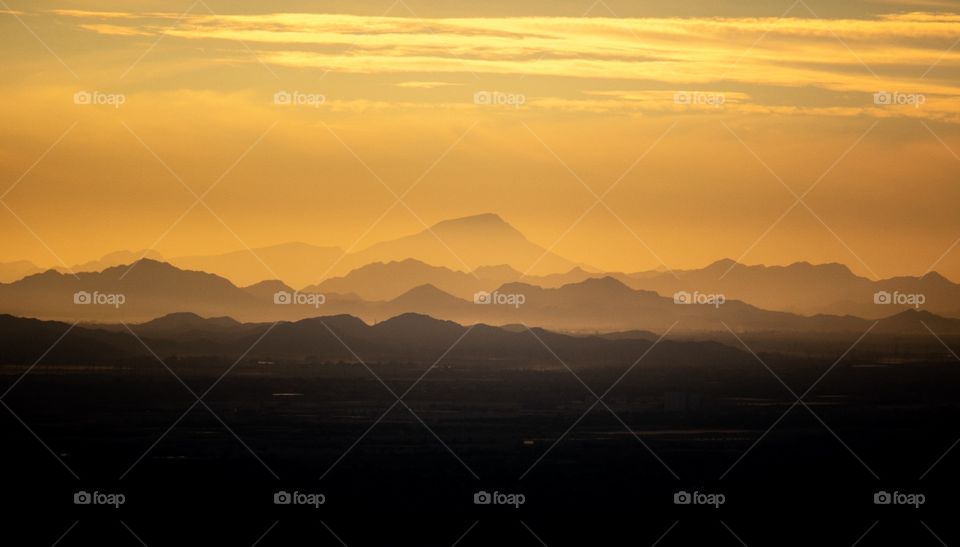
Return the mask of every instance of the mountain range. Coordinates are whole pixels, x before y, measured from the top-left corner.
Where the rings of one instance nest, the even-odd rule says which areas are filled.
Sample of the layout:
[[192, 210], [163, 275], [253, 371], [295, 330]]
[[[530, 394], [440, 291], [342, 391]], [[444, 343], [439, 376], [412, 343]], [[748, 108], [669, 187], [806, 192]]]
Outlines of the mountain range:
[[[387, 300], [395, 298], [419, 286], [430, 285], [463, 299], [470, 299], [478, 291], [493, 291], [505, 283], [520, 282], [542, 288], [557, 288], [591, 279], [612, 278], [635, 290], [652, 291], [662, 296], [672, 296], [678, 292], [722, 294], [729, 300], [738, 300], [763, 309], [789, 312], [802, 315], [850, 315], [870, 319], [880, 319], [901, 311], [920, 308], [943, 316], [960, 318], [960, 286], [935, 272], [919, 277], [899, 277], [875, 281], [856, 275], [843, 265], [798, 263], [786, 266], [748, 266], [724, 259], [701, 269], [628, 273], [592, 272], [576, 267], [564, 273], [541, 276], [525, 276], [507, 266], [465, 272], [429, 265], [413, 259], [397, 262], [371, 264], [305, 289], [322, 292], [351, 293], [368, 300]], [[875, 298], [878, 293], [897, 294], [906, 296], [922, 295], [923, 303], [919, 306], [908, 303], [877, 304]]]
[[[165, 262], [157, 253], [121, 251], [72, 268], [76, 275], [57, 270], [39, 272], [31, 262], [0, 263], [0, 312], [47, 319], [98, 321], [141, 321], [176, 312], [192, 312], [207, 316], [228, 316], [247, 321], [305, 318], [322, 313], [348, 313], [373, 321], [411, 311], [468, 323], [484, 321], [500, 324], [521, 321], [557, 329], [587, 331], [662, 329], [679, 319], [686, 329], [716, 328], [719, 320], [748, 329], [856, 329], [864, 320], [890, 317], [907, 310], [923, 310], [943, 317], [960, 318], [960, 286], [933, 271], [919, 277], [899, 277], [874, 281], [855, 274], [844, 265], [799, 263], [783, 266], [744, 265], [725, 259], [698, 269], [668, 271], [601, 272], [548, 253], [496, 215], [484, 214], [441, 222], [418, 233], [345, 254], [340, 248], [291, 243], [212, 256], [173, 257]], [[275, 306], [272, 297], [279, 292], [294, 294], [299, 287], [301, 293], [324, 295], [323, 307]], [[677, 292], [695, 295], [721, 295], [727, 303], [713, 311], [703, 306], [676, 307], [671, 300]], [[129, 296], [121, 307], [73, 305], [72, 295], [79, 292]], [[474, 305], [474, 296], [482, 293], [523, 294], [526, 302], [519, 308]], [[884, 294], [893, 303], [877, 304]]]
[[704, 268], [671, 272], [656, 271], [629, 275], [622, 279], [630, 286], [655, 291], [661, 294], [672, 294], [678, 291], [698, 291], [708, 293], [721, 293], [731, 299], [742, 300], [762, 308], [779, 310], [802, 314], [834, 314], [878, 318], [890, 315], [890, 310], [905, 310], [911, 305], [877, 305], [873, 297], [879, 292], [924, 296], [922, 308], [937, 314], [960, 318], [960, 286], [935, 272], [930, 272], [918, 277], [903, 276], [875, 281], [855, 274], [842, 264], [827, 264], [815, 265], [805, 262], [782, 266], [745, 265], [728, 259], [716, 262]]
[[[591, 278], [549, 289], [528, 283], [508, 282], [475, 299], [458, 297], [430, 284], [417, 286], [394, 298], [378, 301], [364, 299], [355, 294], [298, 292], [279, 281], [263, 282], [240, 288], [224, 278], [204, 272], [183, 270], [166, 263], [145, 259], [135, 263], [135, 267], [119, 266], [75, 276], [52, 271], [36, 274], [10, 284], [0, 284], [0, 313], [42, 319], [107, 323], [137, 323], [179, 312], [190, 312], [206, 317], [227, 317], [246, 322], [288, 321], [326, 315], [351, 315], [372, 323], [410, 312], [466, 324], [483, 323], [495, 325], [524, 324], [559, 331], [597, 333], [637, 330], [663, 332], [672, 327], [677, 332], [716, 332], [720, 331], [817, 333], [830, 332], [864, 332], [873, 321], [851, 316], [827, 315], [803, 316], [786, 312], [765, 310], [737, 300], [700, 304], [678, 304], [675, 299], [652, 291], [633, 289], [614, 277]], [[913, 310], [901, 312], [890, 307], [890, 316], [882, 321], [878, 331], [928, 335], [919, 320], [907, 321], [903, 318], [922, 318], [941, 335], [960, 333], [960, 321]]]
[[[495, 214], [482, 214], [443, 221], [414, 234], [377, 243], [364, 249], [348, 252], [336, 246], [320, 246], [297, 242], [234, 251], [222, 254], [181, 256], [165, 259], [153, 250], [113, 252], [99, 259], [65, 268], [53, 268], [63, 273], [100, 271], [116, 266], [131, 264], [142, 258], [168, 262], [183, 269], [203, 271], [220, 275], [239, 285], [250, 285], [265, 279], [278, 278], [296, 288], [316, 284], [332, 276], [341, 276], [367, 264], [412, 259], [453, 270], [471, 270], [491, 265], [507, 265], [511, 269], [543, 274], [569, 270], [578, 265], [531, 242], [518, 230]], [[0, 263], [0, 283], [8, 283], [42, 270], [29, 261]]]
[[[591, 366], [628, 365], [649, 350], [654, 341], [634, 338], [615, 339], [591, 336], [584, 337], [559, 334], [540, 329], [518, 330], [481, 325], [469, 327], [416, 314], [406, 314], [372, 325], [348, 315], [318, 317], [280, 324], [250, 323], [243, 324], [223, 319], [204, 319], [194, 314], [180, 313], [133, 325], [76, 326], [54, 344], [70, 328], [69, 324], [0, 315], [0, 363], [29, 364], [53, 345], [44, 358], [44, 363], [73, 365], [106, 364], [140, 358], [152, 359], [151, 351], [162, 357], [219, 356], [257, 361], [344, 361], [435, 362], [442, 356], [445, 362], [491, 362], [502, 366], [561, 367], [555, 356], [574, 364], [587, 363]], [[644, 367], [662, 364], [710, 364], [747, 363], [750, 358], [745, 352], [714, 342], [663, 341], [645, 359]], [[143, 342], [132, 336], [129, 327]]]

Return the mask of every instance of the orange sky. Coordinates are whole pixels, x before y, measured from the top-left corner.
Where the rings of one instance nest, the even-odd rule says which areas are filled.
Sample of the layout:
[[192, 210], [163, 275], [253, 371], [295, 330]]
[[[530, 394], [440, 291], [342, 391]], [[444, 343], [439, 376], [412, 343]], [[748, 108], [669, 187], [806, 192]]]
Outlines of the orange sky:
[[[955, 209], [960, 199], [960, 16], [937, 0], [904, 2], [795, 3], [745, 2], [724, 13], [711, 2], [651, 2], [642, 9], [626, 2], [492, 2], [480, 7], [459, 3], [409, 2], [280, 2], [268, 4], [245, 2], [12, 2], [0, 15], [0, 48], [3, 58], [0, 140], [0, 261], [29, 260], [44, 266], [84, 262], [115, 250], [153, 247], [164, 256], [216, 253], [291, 241], [348, 247], [363, 235], [359, 247], [417, 231], [445, 218], [495, 211], [538, 243], [574, 260], [613, 270], [697, 267], [726, 256], [749, 263], [842, 262], [865, 276], [920, 274], [932, 268], [960, 280], [960, 218]], [[288, 92], [304, 105], [274, 104], [277, 92]]]

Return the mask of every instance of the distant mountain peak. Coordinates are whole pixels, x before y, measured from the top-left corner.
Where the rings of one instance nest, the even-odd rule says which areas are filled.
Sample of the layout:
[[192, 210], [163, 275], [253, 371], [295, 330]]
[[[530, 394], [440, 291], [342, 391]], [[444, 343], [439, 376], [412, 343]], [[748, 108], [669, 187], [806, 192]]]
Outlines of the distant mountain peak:
[[140, 257], [153, 259], [159, 261], [163, 260], [162, 255], [151, 249], [143, 249], [136, 251], [117, 251], [107, 254], [100, 258], [101, 261], [120, 260], [128, 259], [131, 257]]
[[139, 324], [135, 326], [137, 330], [150, 334], [161, 334], [179, 332], [189, 332], [193, 333], [204, 332], [209, 332], [213, 330], [223, 330], [238, 327], [241, 323], [228, 316], [206, 317], [190, 312], [174, 312]]
[[450, 296], [449, 294], [442, 290], [431, 284], [428, 283], [426, 284], [419, 285], [409, 290], [406, 294], [416, 294], [421, 295], [440, 294]]
[[623, 291], [633, 293], [635, 291], [620, 281], [610, 276], [588, 278], [580, 282], [565, 285], [561, 288], [572, 288], [576, 287], [590, 290]]
[[159, 253], [151, 249], [143, 249], [134, 251], [124, 250], [111, 252], [103, 256], [96, 260], [74, 265], [69, 268], [63, 267], [56, 268], [63, 272], [83, 273], [104, 271], [112, 267], [127, 265], [134, 263], [142, 259], [151, 259], [157, 261], [163, 261], [164, 259]]
[[510, 232], [525, 238], [518, 230], [498, 215], [490, 213], [475, 215], [445, 220], [432, 225], [431, 230], [439, 232], [450, 231], [467, 231], [474, 232], [491, 231]]
[[729, 271], [734, 270], [743, 273], [748, 272], [756, 274], [762, 274], [766, 272], [793, 275], [807, 275], [826, 276], [834, 279], [858, 277], [846, 265], [834, 262], [828, 263], [814, 263], [807, 261], [799, 261], [784, 265], [773, 265], [757, 264], [751, 265], [738, 262], [731, 259], [725, 258], [714, 262], [706, 266], [700, 271], [710, 274], [724, 274]]
[[155, 319], [149, 322], [154, 322], [162, 320], [200, 320], [205, 319], [198, 314], [191, 312], [174, 312]]
[[942, 317], [926, 310], [920, 309], [907, 309], [890, 317], [890, 319], [901, 318], [907, 318], [915, 320], [920, 320], [943, 319]]
[[286, 290], [290, 290], [290, 287], [285, 284], [282, 280], [264, 280], [241, 288], [247, 290], [252, 289], [269, 288], [273, 288]]
[[374, 244], [361, 251], [350, 253], [348, 261], [353, 264], [367, 264], [379, 261], [415, 258], [426, 263], [462, 272], [475, 270], [478, 266], [507, 264], [520, 271], [531, 270], [532, 275], [540, 275], [568, 270], [576, 264], [529, 240], [523, 233], [495, 213], [482, 214], [444, 220], [413, 234]]
[[407, 258], [402, 260], [380, 261], [368, 264], [351, 271], [361, 271], [387, 267], [390, 266], [397, 266], [423, 268], [440, 270], [446, 268], [429, 264], [417, 258]]
[[460, 302], [460, 299], [431, 284], [424, 284], [415, 287], [395, 298], [390, 302], [399, 303], [411, 302], [415, 303], [436, 302]]
[[[164, 261], [151, 258], [140, 258], [127, 264], [122, 264], [111, 266], [103, 270], [99, 273], [106, 274], [114, 274], [118, 273], [122, 275], [129, 270], [133, 274], [139, 270], [139, 273], [148, 272], [159, 272], [184, 271]], [[97, 272], [84, 272], [90, 274], [97, 274]]]
[[950, 280], [938, 272], [936, 271], [930, 271], [919, 278], [925, 281], [935, 282], [941, 284], [953, 284]]
[[704, 268], [704, 270], [726, 270], [738, 266], [742, 266], [744, 265], [732, 259], [728, 258], [724, 258], [715, 261]]
[[434, 318], [428, 315], [420, 313], [408, 312], [389, 318], [377, 324], [380, 325], [384, 325], [405, 323], [408, 324], [414, 323], [419, 324], [428, 324], [453, 323], [453, 322]]
[[846, 275], [847, 274], [853, 275], [853, 272], [845, 264], [834, 262], [815, 264], [808, 261], [801, 261], [790, 264], [784, 268], [793, 268], [816, 269], [833, 273]]
[[409, 334], [413, 338], [414, 334], [422, 336], [425, 333], [435, 334], [444, 330], [452, 330], [461, 331], [464, 327], [457, 323], [452, 321], [435, 318], [429, 315], [418, 313], [408, 312], [390, 318], [376, 324], [373, 328], [378, 332], [391, 331], [398, 334], [403, 333]]
[[342, 333], [362, 331], [370, 327], [368, 324], [358, 317], [348, 314], [336, 314], [338, 315], [323, 316], [304, 319], [293, 322], [292, 324], [300, 328], [314, 329], [317, 332], [325, 332], [329, 328]]
[[500, 216], [494, 213], [480, 213], [482, 214], [471, 215], [442, 221], [434, 225], [435, 228], [446, 224], [463, 224], [467, 223], [478, 224], [508, 224]]
[[294, 289], [280, 280], [264, 280], [242, 288], [243, 291], [258, 298], [266, 300], [272, 299], [273, 295], [278, 292], [293, 292]]

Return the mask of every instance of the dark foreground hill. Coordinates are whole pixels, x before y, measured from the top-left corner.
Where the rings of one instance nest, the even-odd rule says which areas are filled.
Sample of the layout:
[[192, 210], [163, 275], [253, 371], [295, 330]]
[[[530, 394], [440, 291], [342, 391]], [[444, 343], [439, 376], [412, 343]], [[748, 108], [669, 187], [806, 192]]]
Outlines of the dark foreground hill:
[[[405, 314], [371, 326], [349, 315], [319, 317], [292, 322], [240, 324], [228, 318], [203, 319], [193, 314], [179, 313], [137, 325], [72, 326], [66, 323], [0, 316], [0, 363], [31, 364], [42, 356], [44, 363], [75, 364], [101, 364], [141, 358], [152, 358], [151, 351], [163, 358], [174, 356], [212, 356], [272, 363], [293, 362], [436, 362], [442, 358], [444, 365], [461, 362], [541, 368], [562, 366], [559, 360], [596, 365], [632, 363], [656, 344], [654, 340], [628, 337], [617, 339], [589, 336], [570, 336], [539, 329], [500, 328], [481, 324], [469, 327], [416, 314]], [[646, 358], [644, 365], [722, 364], [746, 362], [750, 357], [745, 353], [717, 342], [682, 342], [663, 340]]]

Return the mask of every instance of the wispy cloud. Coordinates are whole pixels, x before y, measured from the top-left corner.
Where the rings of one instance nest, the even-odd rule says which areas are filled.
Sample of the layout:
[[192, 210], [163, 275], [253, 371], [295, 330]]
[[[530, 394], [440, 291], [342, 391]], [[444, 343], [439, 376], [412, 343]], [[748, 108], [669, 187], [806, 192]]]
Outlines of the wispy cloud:
[[462, 84], [449, 82], [431, 81], [406, 81], [393, 84], [397, 87], [412, 89], [434, 89], [453, 86], [461, 86]]
[[[377, 17], [336, 14], [283, 13], [256, 15], [189, 15], [171, 22], [173, 15], [59, 10], [56, 14], [77, 19], [81, 29], [106, 35], [123, 36], [154, 34], [187, 41], [238, 41], [257, 49], [256, 60], [246, 52], [229, 62], [260, 62], [293, 69], [411, 78], [393, 85], [413, 89], [432, 89], [449, 86], [445, 78], [460, 74], [525, 75], [602, 82], [625, 81], [640, 89], [660, 91], [692, 87], [752, 94], [764, 107], [795, 111], [800, 107], [794, 97], [797, 91], [820, 90], [821, 95], [807, 98], [804, 107], [826, 109], [870, 108], [872, 94], [883, 91], [923, 94], [929, 99], [923, 115], [941, 116], [956, 110], [950, 103], [960, 96], [960, 50], [950, 49], [960, 32], [960, 15], [925, 12], [899, 13], [860, 19], [821, 19], [814, 17], [758, 18], [584, 18], [528, 17], [422, 19], [414, 17]], [[424, 75], [443, 75], [437, 79], [422, 79]], [[766, 87], [766, 93], [753, 93], [759, 87]], [[636, 96], [621, 98], [637, 103]]]

